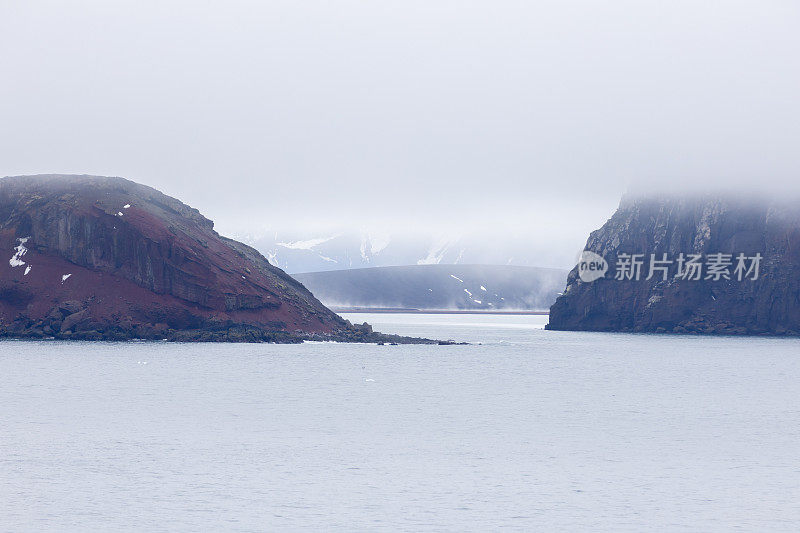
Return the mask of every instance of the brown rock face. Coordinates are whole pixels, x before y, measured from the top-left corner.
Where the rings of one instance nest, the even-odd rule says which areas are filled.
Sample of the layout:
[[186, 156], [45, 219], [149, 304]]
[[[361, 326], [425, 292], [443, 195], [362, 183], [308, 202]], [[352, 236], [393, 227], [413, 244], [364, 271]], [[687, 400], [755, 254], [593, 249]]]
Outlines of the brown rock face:
[[[604, 226], [590, 235], [585, 249], [602, 256], [610, 268], [601, 279], [587, 282], [580, 278], [577, 266], [569, 275], [566, 290], [551, 307], [549, 330], [569, 330], [664, 332], [727, 334], [800, 335], [800, 202], [788, 199], [701, 197], [625, 198], [617, 211]], [[708, 279], [706, 270], [698, 280], [681, 279], [675, 264], [671, 265], [666, 280], [660, 274], [647, 281], [650, 254], [675, 260], [681, 255], [700, 254], [707, 259], [709, 254], [731, 254], [733, 263], [730, 268], [730, 279]], [[617, 280], [615, 266], [621, 254], [645, 254], [645, 263], [640, 280]], [[738, 280], [734, 272], [737, 254], [761, 255], [759, 278]]]
[[10, 177], [0, 181], [0, 335], [78, 338], [169, 338], [177, 340], [254, 340], [294, 341], [309, 335], [349, 335], [355, 330], [348, 323], [322, 305], [310, 292], [250, 247], [216, 234], [212, 222], [190, 207], [151, 188], [124, 179], [87, 176], [46, 175]]

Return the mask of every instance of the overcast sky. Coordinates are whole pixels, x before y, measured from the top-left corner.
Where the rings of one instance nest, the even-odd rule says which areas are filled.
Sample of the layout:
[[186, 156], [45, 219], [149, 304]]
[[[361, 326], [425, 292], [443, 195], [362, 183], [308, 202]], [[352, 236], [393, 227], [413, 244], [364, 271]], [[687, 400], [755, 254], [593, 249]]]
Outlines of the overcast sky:
[[781, 190], [800, 179], [800, 2], [793, 1], [446, 1], [298, 1], [221, 2], [0, 0], [0, 175], [59, 172], [124, 176], [156, 187], [202, 210], [222, 228], [362, 226], [486, 229], [530, 234], [533, 240], [566, 239], [578, 246], [612, 213], [625, 189], [635, 180], [653, 187], [668, 183], [742, 186], [748, 182]]

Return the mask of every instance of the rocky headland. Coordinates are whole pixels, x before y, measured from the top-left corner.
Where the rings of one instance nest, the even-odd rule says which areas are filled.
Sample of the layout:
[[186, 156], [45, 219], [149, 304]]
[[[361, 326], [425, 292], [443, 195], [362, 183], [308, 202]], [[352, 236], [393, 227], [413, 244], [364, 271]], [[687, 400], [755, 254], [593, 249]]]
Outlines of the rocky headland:
[[[707, 195], [703, 196], [626, 197], [609, 221], [590, 235], [585, 249], [606, 261], [607, 271], [592, 281], [591, 271], [583, 280], [578, 266], [569, 273], [566, 289], [551, 308], [549, 330], [571, 330], [745, 335], [800, 335], [800, 202], [787, 198], [778, 200], [752, 196], [748, 198]], [[631, 258], [643, 262], [638, 280], [631, 266]], [[691, 258], [701, 266], [693, 270], [688, 266]], [[658, 268], [650, 272], [652, 259]]]
[[349, 342], [430, 343], [434, 341], [376, 333], [368, 324], [353, 325], [325, 307], [301, 284], [271, 264], [255, 249], [217, 234], [212, 223], [195, 209], [154, 189], [122, 178], [64, 175], [12, 176], [0, 180], [0, 254], [0, 318], [0, 337], [100, 340], [161, 339], [176, 341], [295, 342], [325, 340]]

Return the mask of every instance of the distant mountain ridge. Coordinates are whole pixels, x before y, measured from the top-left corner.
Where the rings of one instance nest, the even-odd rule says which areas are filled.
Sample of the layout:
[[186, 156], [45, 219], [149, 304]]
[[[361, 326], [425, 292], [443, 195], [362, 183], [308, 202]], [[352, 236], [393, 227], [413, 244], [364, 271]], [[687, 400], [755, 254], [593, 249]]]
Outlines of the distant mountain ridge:
[[572, 251], [566, 258], [527, 236], [498, 234], [466, 235], [407, 232], [367, 231], [343, 230], [318, 233], [274, 231], [248, 232], [234, 233], [238, 239], [258, 249], [271, 263], [291, 274], [309, 272], [390, 266], [450, 264], [483, 264], [525, 266], [531, 267], [568, 265], [572, 263]]
[[500, 310], [546, 310], [554, 302], [566, 279], [567, 270], [499, 265], [413, 265], [400, 267], [381, 267], [295, 274], [294, 278], [302, 283], [327, 306], [340, 307], [404, 308], [409, 309]]

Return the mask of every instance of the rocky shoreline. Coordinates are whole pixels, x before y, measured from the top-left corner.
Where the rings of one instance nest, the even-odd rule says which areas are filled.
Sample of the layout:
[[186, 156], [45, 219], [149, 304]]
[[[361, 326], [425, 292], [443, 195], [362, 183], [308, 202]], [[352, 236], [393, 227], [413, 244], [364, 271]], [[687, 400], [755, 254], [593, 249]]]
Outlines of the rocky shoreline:
[[219, 342], [297, 344], [306, 341], [322, 341], [352, 343], [393, 344], [433, 344], [442, 345], [465, 344], [452, 341], [442, 341], [375, 332], [368, 323], [355, 324], [345, 321], [346, 327], [334, 332], [316, 333], [297, 331], [269, 330], [251, 325], [224, 321], [210, 321], [195, 329], [172, 329], [166, 323], [152, 324], [135, 324], [126, 322], [110, 325], [93, 322], [88, 312], [89, 308], [76, 301], [68, 301], [53, 307], [45, 318], [38, 320], [21, 318], [8, 325], [0, 325], [0, 338], [93, 341], [107, 341], [116, 342], [137, 340], [179, 342]]
[[354, 342], [436, 344], [440, 341], [377, 333], [367, 324], [353, 325], [323, 305], [301, 284], [270, 263], [255, 249], [217, 234], [212, 223], [198, 211], [154, 189], [124, 179], [91, 176], [45, 175], [12, 177], [0, 179], [0, 253], [8, 254], [0, 259], [0, 337], [35, 339], [122, 341], [135, 339], [183, 342], [258, 342], [295, 343], [311, 340]]

